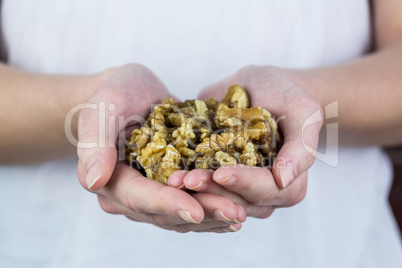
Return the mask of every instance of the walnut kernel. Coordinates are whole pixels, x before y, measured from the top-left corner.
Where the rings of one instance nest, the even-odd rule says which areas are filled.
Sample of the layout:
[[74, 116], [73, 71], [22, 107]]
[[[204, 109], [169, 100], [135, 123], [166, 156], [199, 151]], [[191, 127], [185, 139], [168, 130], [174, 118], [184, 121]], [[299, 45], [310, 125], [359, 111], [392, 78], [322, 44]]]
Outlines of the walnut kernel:
[[175, 170], [190, 170], [195, 168], [208, 169], [216, 169], [222, 166], [236, 164], [243, 164], [251, 166], [263, 166], [272, 164], [272, 161], [266, 161], [266, 157], [272, 160], [276, 156], [279, 137], [277, 124], [268, 111], [260, 107], [249, 108], [249, 100], [245, 91], [239, 85], [233, 85], [229, 89], [227, 94], [220, 104], [216, 99], [200, 100], [187, 100], [183, 102], [176, 103], [170, 98], [155, 107], [143, 126], [133, 131], [128, 141], [126, 149], [126, 157], [131, 166], [136, 166], [144, 171], [147, 177], [166, 184], [169, 177]]

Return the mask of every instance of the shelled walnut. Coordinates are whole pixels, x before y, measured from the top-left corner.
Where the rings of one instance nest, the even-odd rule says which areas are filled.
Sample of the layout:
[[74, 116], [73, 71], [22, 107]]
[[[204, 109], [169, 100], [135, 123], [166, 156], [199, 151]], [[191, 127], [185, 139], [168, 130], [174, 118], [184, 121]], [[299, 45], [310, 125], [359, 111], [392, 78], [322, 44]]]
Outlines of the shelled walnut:
[[214, 99], [203, 100], [187, 100], [183, 102], [175, 103], [171, 97], [155, 107], [142, 127], [133, 131], [128, 141], [126, 149], [126, 158], [130, 165], [144, 170], [147, 177], [166, 184], [169, 177], [175, 170], [189, 170], [197, 168], [214, 170], [224, 165], [241, 164], [252, 166], [271, 166], [277, 152], [277, 145], [279, 138], [277, 124], [268, 111], [259, 107], [249, 108], [249, 100], [245, 91], [239, 85], [232, 85], [221, 103]]

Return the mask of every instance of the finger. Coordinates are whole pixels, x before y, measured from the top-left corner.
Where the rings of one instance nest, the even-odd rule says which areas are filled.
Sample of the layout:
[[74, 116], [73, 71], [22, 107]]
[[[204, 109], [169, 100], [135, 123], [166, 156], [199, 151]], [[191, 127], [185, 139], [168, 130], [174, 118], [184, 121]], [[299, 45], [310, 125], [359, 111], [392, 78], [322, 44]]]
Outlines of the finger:
[[205, 219], [222, 221], [225, 222], [231, 222], [238, 223], [246, 221], [246, 214], [243, 207], [239, 206], [228, 199], [224, 197], [212, 194], [206, 193], [197, 193], [192, 195], [200, 204], [203, 207], [205, 215]]
[[[79, 174], [79, 178], [84, 187], [91, 190], [97, 190], [105, 185], [113, 172], [114, 166], [117, 160], [117, 151], [115, 145], [116, 141], [112, 139], [112, 135], [105, 135], [105, 132], [99, 129], [98, 119], [95, 111], [82, 111], [82, 116], [80, 114], [78, 131], [79, 141], [77, 148], [78, 157], [83, 169], [83, 172]], [[100, 136], [103, 141], [100, 141]]]
[[129, 219], [133, 221], [152, 224], [162, 228], [166, 228], [174, 225], [184, 224], [188, 222], [180, 218], [169, 216], [163, 216], [154, 214], [144, 213], [133, 211], [122, 205], [114, 201], [107, 197], [98, 194], [98, 201], [102, 210], [109, 214], [122, 215], [126, 216]]
[[276, 200], [274, 207], [276, 208], [293, 206], [299, 203], [303, 200], [306, 195], [307, 191], [307, 187], [308, 171], [306, 171], [300, 175], [290, 186], [285, 189], [279, 191], [278, 195], [276, 197], [277, 202]]
[[[205, 215], [203, 222], [211, 221], [230, 222], [238, 223], [240, 222], [244, 222], [246, 218], [246, 213], [243, 207], [234, 203], [227, 199], [222, 197], [209, 194], [198, 193], [193, 196], [200, 204], [203, 207]], [[98, 195], [98, 199], [101, 207], [105, 212], [113, 214], [123, 214], [139, 221], [151, 223], [164, 228], [175, 225], [185, 223], [182, 219], [168, 215], [161, 215], [144, 213], [140, 213], [133, 211], [118, 203], [104, 196]]]
[[[228, 231], [234, 232], [238, 231], [241, 227], [238, 229], [233, 228], [235, 227], [229, 227], [233, 225], [232, 224], [223, 222], [218, 221], [215, 221], [211, 222], [203, 222], [200, 224], [184, 224], [176, 225], [164, 228], [165, 229], [172, 230], [180, 233], [195, 232], [220, 232], [218, 233], [226, 232], [230, 232]], [[240, 224], [233, 224], [237, 226], [242, 225]]]
[[[172, 174], [169, 178], [167, 185], [181, 189], [189, 189], [197, 192], [213, 194], [206, 198], [202, 197], [198, 200], [203, 207], [206, 214], [204, 221], [216, 219], [216, 220], [227, 221], [244, 222], [248, 215], [245, 208], [247, 208], [251, 204], [240, 197], [239, 195], [232, 193], [223, 187], [215, 183], [212, 179], [213, 172], [212, 170], [198, 169], [190, 171], [179, 171]], [[233, 203], [236, 207], [237, 213], [237, 218], [233, 212]], [[226, 213], [227, 207], [229, 207], [228, 215], [232, 215], [232, 217], [225, 215]], [[224, 212], [217, 207], [223, 208]], [[198, 198], [199, 194], [193, 196]], [[218, 198], [220, 197], [224, 197], [226, 199]]]
[[214, 182], [212, 178], [214, 173], [214, 170], [200, 169], [194, 169], [184, 175], [183, 181], [185, 188], [199, 192], [205, 193], [203, 194], [198, 193], [193, 195], [202, 206], [204, 209], [206, 217], [207, 218], [225, 221], [232, 221], [236, 223], [243, 222], [246, 220], [246, 212], [242, 206], [235, 203], [238, 202], [244, 203], [238, 195], [231, 193], [227, 190]]
[[250, 167], [245, 165], [237, 164], [238, 165], [233, 165], [222, 167], [215, 171], [213, 178], [214, 181], [229, 190], [241, 196], [246, 200], [257, 205], [272, 205], [272, 202], [277, 195], [279, 191], [278, 187], [277, 187], [270, 171], [265, 168]]
[[98, 202], [102, 210], [107, 213], [115, 215], [121, 215], [130, 216], [134, 217], [131, 210], [128, 209], [122, 205], [105, 196], [98, 194], [97, 196]]
[[[170, 180], [172, 179], [171, 185], [177, 185], [181, 184], [182, 188], [198, 192], [207, 193], [213, 194], [219, 196], [224, 197], [230, 200], [235, 203], [244, 204], [246, 201], [240, 196], [232, 192], [231, 192], [215, 182], [212, 179], [214, 171], [205, 169], [195, 169], [190, 171], [173, 173], [169, 179]], [[177, 179], [179, 181], [174, 181]]]
[[270, 216], [273, 212], [275, 208], [268, 206], [268, 207], [256, 205], [250, 202], [245, 199], [239, 194], [229, 190], [218, 184], [212, 179], [214, 173], [212, 171], [204, 170], [198, 169], [200, 170], [193, 170], [187, 173], [183, 179], [185, 188], [193, 190], [198, 192], [209, 193], [220, 196], [224, 197], [229, 200], [230, 200], [240, 207], [238, 210], [238, 219], [245, 219], [249, 216], [257, 218], [266, 218]]
[[[168, 229], [168, 228], [172, 229], [174, 226], [179, 225], [188, 224], [188, 222], [180, 218], [168, 215], [161, 215], [145, 213], [140, 213], [130, 210], [122, 205], [104, 196], [98, 194], [98, 201], [103, 211], [104, 211], [110, 214], [120, 215], [124, 215], [132, 220], [139, 222], [151, 223], [162, 228]], [[196, 229], [200, 230], [208, 228], [212, 228], [220, 226], [224, 226], [235, 223], [239, 223], [239, 221], [230, 219], [225, 216], [220, 209], [215, 210], [213, 209], [208, 209], [208, 214], [200, 224], [192, 224], [195, 226], [204, 225], [205, 227], [200, 226], [192, 229]], [[245, 213], [241, 206], [235, 204], [236, 208], [243, 211], [242, 215], [245, 219]]]
[[213, 180], [213, 176], [214, 172], [210, 170], [198, 169], [189, 172], [183, 177], [184, 188], [198, 192], [204, 193], [208, 193], [224, 197], [230, 200], [235, 203], [242, 204], [249, 201], [244, 200], [241, 196], [234, 192], [233, 192], [218, 184]]
[[[119, 130], [114, 120], [106, 120], [109, 118], [113, 118], [116, 105], [107, 101], [112, 99], [117, 103], [121, 102], [117, 98], [112, 96], [111, 92], [117, 92], [106, 81], [89, 100], [87, 109], [82, 109], [80, 113], [78, 124], [78, 136], [79, 142], [77, 146], [77, 153], [84, 170], [83, 174], [79, 174], [80, 180], [85, 188], [92, 190], [97, 190], [103, 187], [108, 181], [113, 172], [117, 157], [116, 141]], [[109, 125], [110, 122], [115, 125]], [[117, 107], [121, 108], [119, 104]]]
[[[213, 232], [218, 233], [231, 232], [235, 232], [241, 229], [241, 224], [229, 224], [224, 222], [216, 221], [212, 221], [214, 222], [209, 221], [205, 222], [205, 221], [199, 224], [193, 224], [189, 223], [185, 224], [179, 224], [168, 226], [157, 226], [163, 229], [168, 230], [175, 231], [179, 233], [185, 233], [193, 231], [194, 232]], [[126, 216], [128, 219], [137, 222], [139, 222], [139, 220], [135, 218], [128, 216]]]
[[167, 183], [167, 185], [175, 188], [182, 189], [184, 186], [184, 179], [186, 175], [187, 175], [189, 171], [184, 170], [180, 170], [172, 173], [169, 177]]
[[222, 233], [226, 233], [231, 232], [231, 233], [239, 231], [242, 227], [242, 224], [238, 223], [240, 224], [233, 224], [221, 227], [214, 228], [198, 231], [194, 231], [197, 232], [205, 232]]
[[180, 218], [188, 222], [194, 223], [198, 223], [202, 221], [204, 217], [204, 212], [202, 207], [195, 199], [185, 192], [144, 177], [139, 172], [123, 163], [118, 163], [112, 177], [107, 185], [98, 192], [127, 208], [135, 213], [149, 214], [153, 214], [165, 216], [170, 216], [176, 218]]
[[280, 121], [279, 124], [282, 129], [284, 137], [284, 143], [277, 156], [274, 162], [272, 172], [279, 188], [283, 189], [288, 187], [292, 182], [309, 168], [311, 167], [314, 162], [319, 138], [319, 134], [323, 121], [322, 111], [320, 105], [313, 100], [310, 96], [297, 97], [288, 107], [299, 107], [296, 113], [288, 111], [285, 119]]
[[214, 172], [213, 170], [203, 169], [195, 169], [183, 174], [182, 178], [182, 182], [186, 188], [195, 191], [205, 191], [210, 183], [213, 183], [212, 177]]
[[103, 196], [98, 195], [98, 199], [102, 209], [106, 212], [112, 214], [120, 214], [124, 215], [129, 219], [136, 222], [142, 222], [151, 223], [161, 228], [169, 230], [173, 230], [182, 233], [193, 231], [202, 232], [235, 232], [241, 229], [241, 223], [232, 223], [220, 220], [205, 220], [199, 224], [187, 223], [180, 219], [174, 219], [170, 217], [149, 214], [135, 215], [134, 213], [123, 206]]
[[[233, 213], [231, 218], [224, 214], [231, 212], [222, 211], [222, 209], [219, 211], [214, 211], [211, 209], [209, 213], [219, 213], [221, 217], [213, 217], [216, 219], [227, 220], [236, 219], [236, 222], [243, 222], [246, 220], [247, 214], [245, 210], [250, 204], [238, 195], [229, 191], [223, 187], [217, 184], [212, 179], [214, 172], [213, 170], [195, 169], [185, 174], [183, 181], [185, 188], [188, 189], [199, 192], [213, 194], [213, 195], [222, 197], [234, 203], [237, 208], [237, 217], [235, 217]], [[232, 204], [227, 203], [227, 207]], [[216, 200], [215, 205], [219, 203]], [[221, 207], [225, 207], [222, 203]]]
[[101, 207], [104, 211], [110, 214], [123, 215], [129, 219], [133, 221], [138, 222], [149, 223], [164, 229], [170, 230], [174, 230], [180, 232], [185, 232], [197, 230], [202, 230], [226, 226], [231, 223], [221, 221], [213, 220], [203, 220], [200, 224], [189, 223], [182, 219], [176, 217], [156, 215], [157, 214], [137, 213], [130, 210], [116, 202], [102, 195], [98, 195], [98, 200]]

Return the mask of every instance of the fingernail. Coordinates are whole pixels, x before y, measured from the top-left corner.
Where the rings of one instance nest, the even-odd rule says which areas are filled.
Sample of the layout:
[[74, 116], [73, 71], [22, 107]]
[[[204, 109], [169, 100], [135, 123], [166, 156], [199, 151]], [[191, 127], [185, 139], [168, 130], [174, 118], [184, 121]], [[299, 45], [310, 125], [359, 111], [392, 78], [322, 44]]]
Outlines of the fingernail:
[[103, 174], [102, 165], [100, 161], [98, 160], [96, 160], [90, 164], [86, 170], [86, 180], [88, 188], [89, 189], [91, 189], [96, 182], [101, 178]]
[[214, 212], [215, 215], [214, 215], [217, 220], [221, 220], [229, 222], [233, 221], [232, 220], [225, 216], [221, 210], [222, 209], [216, 209]]
[[190, 187], [187, 188], [194, 190], [195, 190], [199, 188], [204, 182], [205, 181], [201, 181], [198, 185]]
[[234, 185], [237, 181], [237, 180], [232, 174], [222, 179], [218, 179], [216, 180], [219, 184], [228, 185]]
[[228, 227], [231, 232], [236, 232], [240, 230], [240, 227], [238, 230], [233, 224]]
[[292, 161], [291, 161], [286, 164], [285, 168], [282, 168], [280, 171], [281, 179], [283, 188], [285, 188], [287, 187], [295, 180], [296, 176], [296, 169]]
[[240, 228], [236, 228], [235, 225], [232, 224], [232, 225], [227, 226], [222, 228], [224, 231], [229, 232], [236, 232], [240, 230], [241, 226], [241, 224], [239, 227], [237, 223], [236, 226]]
[[177, 215], [184, 220], [191, 223], [196, 223], [196, 224], [200, 223], [196, 221], [187, 210], [181, 210], [177, 212]]
[[217, 209], [214, 211], [214, 215], [217, 220], [222, 220], [226, 222], [232, 223], [233, 222], [237, 224], [240, 223], [237, 219], [230, 219], [226, 216], [225, 216], [221, 210], [222, 209]]

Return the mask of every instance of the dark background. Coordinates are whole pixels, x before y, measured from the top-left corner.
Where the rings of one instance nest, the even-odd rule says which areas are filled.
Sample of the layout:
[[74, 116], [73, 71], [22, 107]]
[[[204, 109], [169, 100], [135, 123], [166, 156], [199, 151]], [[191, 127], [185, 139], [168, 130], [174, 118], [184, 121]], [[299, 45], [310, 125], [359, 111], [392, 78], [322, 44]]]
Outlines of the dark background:
[[389, 198], [390, 203], [402, 234], [402, 147], [386, 149], [386, 151], [390, 157], [393, 163], [394, 171], [394, 179]]

